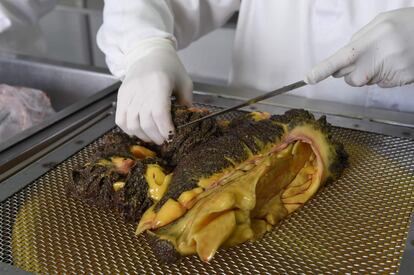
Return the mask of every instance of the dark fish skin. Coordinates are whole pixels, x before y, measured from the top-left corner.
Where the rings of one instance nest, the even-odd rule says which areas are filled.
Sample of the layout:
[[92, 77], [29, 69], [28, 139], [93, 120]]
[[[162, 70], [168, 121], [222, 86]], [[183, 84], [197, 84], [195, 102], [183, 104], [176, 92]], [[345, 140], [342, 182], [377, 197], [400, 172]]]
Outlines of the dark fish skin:
[[[95, 161], [104, 158], [115, 156], [129, 158], [133, 159], [134, 157], [128, 148], [133, 145], [144, 145], [145, 143], [135, 137], [131, 137], [124, 133], [111, 133], [104, 136], [103, 141], [102, 139], [102, 144], [96, 152], [94, 159]], [[151, 147], [148, 148], [151, 149]]]
[[149, 232], [146, 232], [146, 236], [148, 240], [150, 246], [155, 255], [157, 255], [160, 260], [165, 263], [174, 263], [182, 259], [182, 255], [177, 252], [171, 242], [164, 240], [159, 239], [157, 236]]
[[[95, 154], [87, 164], [77, 167], [72, 171], [71, 180], [66, 187], [68, 194], [89, 204], [103, 208], [117, 210], [128, 222], [136, 222], [140, 219], [142, 215], [153, 203], [148, 194], [148, 185], [145, 179], [145, 172], [148, 164], [159, 164], [169, 173], [175, 166], [175, 165], [198, 145], [219, 135], [221, 130], [216, 120], [206, 120], [203, 123], [179, 130], [175, 135], [172, 142], [166, 143], [161, 146], [146, 143], [136, 138], [120, 132], [107, 134], [103, 139]], [[189, 111], [188, 108], [180, 106], [174, 106], [172, 112], [175, 125], [180, 125], [186, 123], [191, 120], [196, 119], [205, 115], [207, 111]], [[126, 175], [122, 175], [118, 173], [111, 167], [97, 164], [101, 160], [108, 160], [112, 157], [121, 157], [134, 160], [134, 164]], [[162, 158], [149, 158], [142, 160], [136, 159], [130, 151], [131, 145], [140, 145], [156, 152]], [[124, 188], [116, 192], [113, 188], [113, 184], [118, 181], [126, 182]]]
[[221, 136], [206, 141], [198, 146], [193, 150], [187, 153], [174, 169], [174, 175], [166, 193], [156, 206], [155, 211], [159, 210], [162, 206], [169, 198], [178, 199], [181, 193], [197, 187], [197, 183], [200, 178], [207, 178], [214, 174], [219, 172], [226, 168], [234, 166], [234, 163], [240, 163], [248, 158], [249, 154], [246, 148], [249, 148], [251, 154], [255, 154], [260, 150], [260, 146], [257, 141], [265, 143], [274, 142], [281, 138], [284, 132], [283, 128], [278, 124], [271, 120], [267, 120], [253, 121], [249, 115], [242, 117], [231, 123], [223, 132]]
[[[261, 149], [254, 140], [259, 140], [263, 142], [274, 142], [280, 139], [286, 133], [284, 129], [289, 131], [299, 126], [306, 124], [321, 132], [328, 138], [328, 142], [333, 149], [329, 168], [330, 176], [324, 184], [328, 184], [339, 177], [348, 164], [348, 156], [342, 144], [334, 140], [331, 135], [332, 126], [326, 121], [326, 117], [323, 116], [317, 120], [312, 114], [304, 110], [291, 110], [282, 115], [277, 115], [273, 116], [269, 119], [258, 121], [253, 121], [246, 116], [239, 117], [232, 121], [224, 131], [222, 136], [213, 141], [202, 144], [184, 158], [177, 166], [174, 171], [174, 177], [169, 189], [157, 206], [157, 210], [169, 198], [177, 198], [182, 192], [196, 187], [196, 183], [200, 175], [205, 176], [211, 175], [224, 168], [234, 164], [228, 162], [226, 157], [230, 157], [237, 162], [243, 161], [247, 157], [239, 145], [244, 144], [250, 149], [252, 153], [256, 153]], [[151, 239], [150, 245], [154, 253], [160, 261], [168, 263], [174, 263], [184, 257], [178, 253], [171, 242], [167, 240], [156, 238], [152, 232], [146, 232]], [[160, 234], [170, 226], [173, 226], [180, 221], [177, 220], [172, 223], [157, 230]]]
[[[207, 140], [214, 139], [221, 134], [221, 129], [215, 119], [207, 119], [200, 123], [186, 127], [178, 129], [175, 135], [170, 134], [170, 141], [166, 142], [160, 147], [155, 149], [158, 152], [162, 159], [166, 160], [170, 166], [174, 167], [191, 151], [200, 144], [206, 142]], [[173, 122], [176, 127], [185, 124], [190, 121], [197, 119], [204, 116], [209, 113], [207, 110], [202, 110], [195, 112], [188, 111], [188, 108], [181, 106], [173, 106], [172, 111], [172, 116]]]
[[[184, 192], [195, 188], [200, 178], [207, 178], [227, 168], [231, 168], [262, 150], [266, 144], [277, 144], [288, 132], [296, 127], [306, 124], [323, 133], [328, 139], [330, 145], [333, 149], [328, 182], [337, 179], [347, 165], [348, 156], [344, 149], [343, 145], [335, 141], [331, 135], [332, 126], [326, 120], [324, 116], [316, 120], [312, 114], [304, 110], [293, 109], [282, 115], [274, 115], [266, 119], [255, 121], [250, 113], [233, 119], [224, 126], [215, 119], [205, 120], [201, 123], [182, 128], [176, 132], [171, 141], [159, 146], [148, 144], [138, 139], [122, 133], [113, 133], [106, 135], [90, 162], [73, 170], [71, 182], [67, 186], [68, 193], [73, 197], [92, 205], [115, 210], [121, 214], [127, 221], [135, 223], [141, 219], [142, 215], [153, 203], [148, 194], [148, 184], [145, 178], [145, 172], [149, 164], [157, 164], [163, 167], [166, 173], [174, 172], [173, 177], [165, 194], [155, 206], [156, 213], [169, 198], [177, 199]], [[181, 256], [170, 242], [157, 238], [155, 234], [147, 232], [148, 239], [155, 254], [162, 260], [166, 262], [176, 262]], [[207, 114], [205, 110], [190, 111], [185, 107], [173, 106], [172, 113], [173, 121], [176, 126], [184, 124]], [[120, 174], [111, 167], [99, 164], [99, 160], [108, 159], [115, 156], [126, 158], [133, 160], [134, 164], [126, 174]], [[157, 153], [157, 157], [149, 158], [142, 160], [135, 158], [130, 151], [131, 145], [141, 145]], [[118, 181], [125, 181], [125, 187], [115, 192], [112, 184]]]
[[[66, 187], [68, 194], [89, 204], [103, 208], [109, 209], [113, 209], [119, 213], [129, 222], [137, 222], [145, 211], [151, 206], [153, 202], [148, 196], [148, 186], [144, 175], [148, 164], [158, 164], [166, 167], [166, 162], [158, 158], [150, 158], [142, 160], [135, 159], [129, 150], [130, 146], [135, 145], [144, 145], [144, 143], [136, 138], [132, 138], [123, 133], [111, 133], [106, 135], [101, 145], [96, 152], [91, 161], [73, 170], [71, 176], [71, 180]], [[131, 159], [135, 162], [127, 174], [120, 174], [112, 167], [99, 164], [99, 160], [108, 160], [113, 156]], [[125, 182], [125, 186], [121, 190], [115, 191], [113, 188], [113, 184], [118, 181]]]

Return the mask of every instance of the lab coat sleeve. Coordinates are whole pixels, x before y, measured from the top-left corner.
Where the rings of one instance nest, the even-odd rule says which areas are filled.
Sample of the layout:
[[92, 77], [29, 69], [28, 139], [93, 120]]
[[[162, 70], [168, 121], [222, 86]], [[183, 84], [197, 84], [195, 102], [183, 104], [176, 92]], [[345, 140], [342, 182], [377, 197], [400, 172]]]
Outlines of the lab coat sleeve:
[[178, 49], [188, 46], [193, 41], [224, 24], [239, 7], [241, 0], [137, 0], [131, 1], [105, 0], [104, 15], [104, 22], [98, 32], [97, 39], [98, 46], [106, 54], [106, 62], [109, 68], [114, 75], [122, 79], [125, 75], [127, 68], [127, 64], [132, 62], [128, 57], [129, 53], [133, 52], [141, 41], [150, 38], [164, 38], [172, 40]]
[[33, 25], [38, 23], [39, 19], [49, 12], [53, 9], [55, 5], [57, 0], [2, 0], [0, 3], [0, 32], [4, 31], [11, 27], [15, 24], [22, 25]]

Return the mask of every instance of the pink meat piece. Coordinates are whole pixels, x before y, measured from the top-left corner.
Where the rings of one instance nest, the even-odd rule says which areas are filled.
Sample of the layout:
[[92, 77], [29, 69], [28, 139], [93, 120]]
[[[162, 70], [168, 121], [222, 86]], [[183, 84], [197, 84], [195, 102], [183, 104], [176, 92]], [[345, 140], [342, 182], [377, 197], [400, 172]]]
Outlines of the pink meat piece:
[[4, 141], [20, 132], [33, 126], [41, 122], [46, 118], [55, 113], [51, 105], [49, 97], [42, 91], [35, 89], [24, 87], [15, 87], [4, 84], [0, 84], [0, 142]]

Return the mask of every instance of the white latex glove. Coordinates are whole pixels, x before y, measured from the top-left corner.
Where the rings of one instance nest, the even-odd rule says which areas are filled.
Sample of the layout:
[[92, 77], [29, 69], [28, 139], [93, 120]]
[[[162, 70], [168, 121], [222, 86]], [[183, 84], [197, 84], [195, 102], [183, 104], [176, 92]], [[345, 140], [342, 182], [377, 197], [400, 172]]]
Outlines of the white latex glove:
[[353, 36], [349, 44], [344, 47], [327, 59], [318, 64], [310, 71], [306, 77], [307, 83], [314, 84], [332, 75], [335, 77], [345, 77], [345, 81], [352, 86], [359, 86], [376, 84], [381, 87], [392, 87], [406, 85], [414, 82], [414, 8], [405, 8], [380, 14], [372, 21]]
[[174, 132], [174, 125], [173, 125], [170, 112], [171, 108], [171, 96], [174, 92], [179, 104], [191, 106], [193, 84], [185, 69], [177, 56], [174, 44], [171, 40], [163, 38], [151, 38], [143, 41], [130, 53], [126, 56], [127, 68], [126, 76], [118, 92], [118, 97], [116, 115], [116, 124], [129, 135], [134, 135], [146, 142], [152, 141], [160, 145]]

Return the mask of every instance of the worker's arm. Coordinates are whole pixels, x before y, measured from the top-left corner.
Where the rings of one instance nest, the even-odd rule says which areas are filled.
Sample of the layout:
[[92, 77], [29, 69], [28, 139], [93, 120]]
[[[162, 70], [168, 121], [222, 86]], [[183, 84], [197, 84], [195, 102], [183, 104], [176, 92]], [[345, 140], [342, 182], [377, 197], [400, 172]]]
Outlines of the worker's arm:
[[130, 1], [106, 0], [104, 10], [104, 22], [98, 33], [98, 45], [105, 54], [107, 64], [113, 74], [123, 80], [118, 95], [116, 118], [116, 122], [126, 133], [137, 136], [145, 141], [153, 141], [160, 144], [174, 131], [170, 113], [171, 105], [170, 100], [173, 90], [180, 104], [190, 105], [192, 100], [192, 82], [187, 74], [176, 53], [176, 49], [184, 47], [208, 32], [224, 24], [239, 7], [240, 0], [138, 0]]
[[11, 27], [13, 24], [24, 25], [32, 25], [38, 23], [39, 19], [53, 9], [56, 3], [56, 0], [2, 0], [0, 3], [0, 32], [4, 31]]
[[308, 83], [314, 84], [332, 75], [335, 77], [344, 77], [346, 82], [352, 86], [360, 86], [376, 84], [381, 87], [392, 87], [406, 85], [414, 82], [414, 8], [405, 8], [380, 14], [372, 21], [353, 36], [349, 44], [344, 47], [332, 56], [315, 66], [308, 74], [306, 78]]
[[100, 48], [106, 55], [106, 61], [110, 69], [114, 75], [120, 78], [124, 78], [129, 63], [133, 63], [131, 57], [136, 48], [141, 48], [140, 43], [144, 40], [150, 38], [165, 38], [174, 42], [174, 47], [178, 49], [182, 48], [188, 45], [193, 41], [224, 24], [239, 7], [241, 0], [135, 0], [133, 1], [105, 0], [104, 13], [104, 21], [98, 33], [97, 41]]

